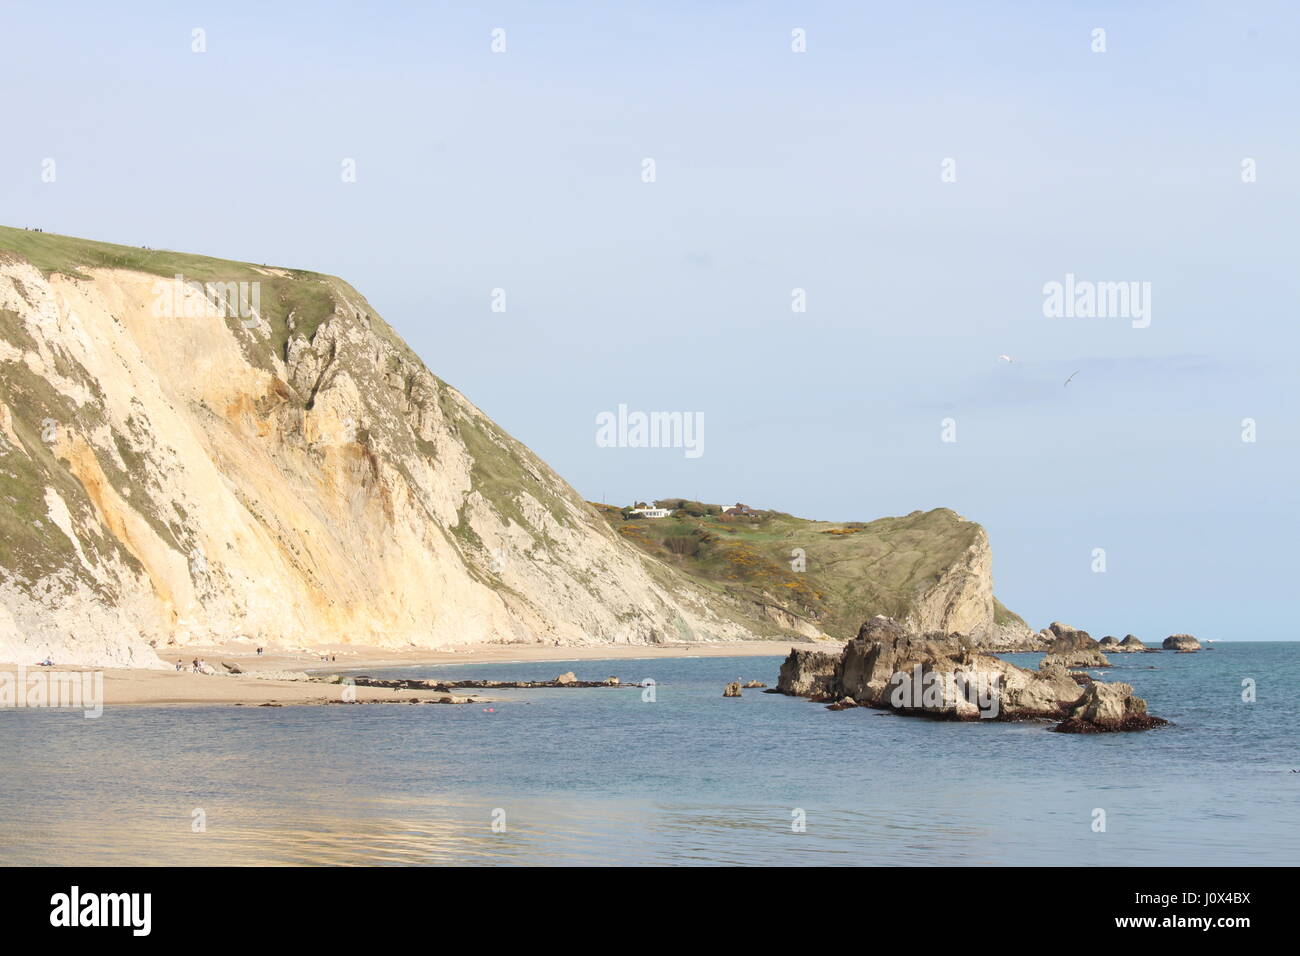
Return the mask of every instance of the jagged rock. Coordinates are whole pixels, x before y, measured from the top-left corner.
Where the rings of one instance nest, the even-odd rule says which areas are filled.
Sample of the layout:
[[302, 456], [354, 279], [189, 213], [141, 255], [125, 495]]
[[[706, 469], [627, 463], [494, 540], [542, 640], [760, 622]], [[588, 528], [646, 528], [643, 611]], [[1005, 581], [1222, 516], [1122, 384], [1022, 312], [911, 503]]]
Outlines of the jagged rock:
[[876, 615], [867, 621], [860, 627], [857, 637], [858, 641], [880, 641], [885, 640], [894, 641], [909, 636], [910, 630], [899, 622], [884, 615]]
[[1085, 668], [1109, 666], [1110, 662], [1101, 651], [1099, 643], [1086, 632], [1054, 621], [1047, 630], [1055, 636], [1040, 666], [1059, 665], [1069, 668]]
[[[1078, 727], [1095, 725], [1096, 730], [1140, 729], [1146, 703], [1133, 696], [1129, 685], [1105, 685], [1095, 681], [1079, 681], [1062, 663], [1048, 662], [1036, 671], [1018, 667], [979, 649], [964, 637], [936, 634], [916, 635], [891, 618], [876, 617], [862, 626], [859, 637], [846, 645], [835, 667], [824, 656], [793, 648], [782, 667], [778, 691], [830, 703], [831, 709], [845, 709], [847, 701], [861, 705], [947, 719], [972, 720], [981, 718], [1007, 720], [1035, 718], [1073, 719]], [[1078, 707], [1090, 698], [1099, 701], [1094, 707]], [[1115, 687], [1098, 696], [1096, 687]], [[1062, 625], [1057, 638], [1070, 636]], [[1123, 715], [1116, 723], [1108, 722], [1117, 712]]]
[[1119, 647], [1115, 649], [1120, 652], [1139, 653], [1148, 650], [1144, 643], [1134, 635], [1129, 634], [1121, 641]]
[[1098, 643], [1100, 647], [1109, 650], [1113, 650], [1118, 648], [1120, 642], [1113, 636], [1108, 635], [1102, 638]]
[[569, 685], [577, 683], [577, 679], [575, 673], [571, 671], [560, 675], [553, 680], [556, 685]]
[[827, 694], [837, 684], [840, 654], [819, 650], [793, 648], [780, 669], [776, 691], [793, 696], [815, 697]]
[[1193, 652], [1201, 649], [1201, 644], [1195, 637], [1189, 634], [1177, 634], [1166, 637], [1162, 644], [1163, 649], [1171, 649], [1183, 652]]
[[827, 710], [837, 711], [859, 707], [858, 703], [851, 697], [846, 696], [827, 706]]
[[1050, 641], [1041, 634], [1034, 632], [1027, 626], [1022, 624], [992, 625], [976, 628], [969, 632], [952, 632], [963, 633], [969, 637], [975, 647], [995, 653], [1037, 652], [1045, 650]]
[[862, 637], [846, 645], [841, 665], [840, 692], [868, 705], [959, 719], [975, 719], [983, 712], [1005, 719], [1030, 716], [1057, 716], [1063, 712], [1062, 701], [1074, 701], [1080, 689], [1061, 667], [1036, 674], [974, 649], [968, 641], [943, 635], [909, 635], [895, 622], [877, 618], [862, 629]]
[[738, 698], [742, 696], [740, 681], [736, 681], [726, 685], [722, 697], [733, 697]]
[[1125, 683], [1106, 684], [1094, 681], [1087, 686], [1083, 696], [1070, 710], [1066, 719], [1053, 730], [1064, 733], [1087, 733], [1144, 730], [1166, 724], [1166, 720], [1148, 715], [1145, 700], [1133, 695], [1133, 688]]
[[758, 688], [766, 688], [766, 684], [757, 680], [751, 680], [742, 686], [747, 689]]
[[616, 686], [620, 684], [620, 679], [615, 676], [610, 676], [605, 679], [602, 683], [608, 686]]

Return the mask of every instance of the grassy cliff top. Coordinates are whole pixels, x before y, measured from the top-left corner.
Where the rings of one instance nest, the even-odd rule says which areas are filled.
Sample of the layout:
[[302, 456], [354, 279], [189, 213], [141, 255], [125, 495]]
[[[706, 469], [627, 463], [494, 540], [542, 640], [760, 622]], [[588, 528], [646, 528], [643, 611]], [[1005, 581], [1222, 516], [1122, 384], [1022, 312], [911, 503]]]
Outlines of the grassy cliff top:
[[[655, 504], [673, 509], [666, 519], [631, 516], [630, 509], [592, 503], [616, 531], [648, 552], [713, 586], [817, 619], [824, 632], [843, 639], [854, 636], [862, 622], [877, 613], [904, 618], [918, 595], [937, 581], [983, 533], [980, 526], [945, 508], [864, 522], [814, 521], [767, 509], [739, 515], [723, 515], [724, 507], [681, 499], [663, 499]], [[1019, 620], [999, 605], [998, 615], [1008, 620]]]
[[[178, 274], [200, 281], [254, 280], [265, 276], [266, 266], [193, 254], [123, 245], [5, 226], [0, 226], [0, 249], [16, 252], [47, 275], [57, 272], [80, 278], [88, 278], [82, 270], [88, 268], [126, 269], [170, 277]], [[325, 277], [305, 270], [278, 269], [298, 277]]]
[[260, 285], [260, 313], [269, 333], [258, 347], [248, 347], [249, 359], [266, 368], [270, 352], [283, 362], [290, 333], [289, 318], [293, 317], [293, 332], [310, 340], [319, 326], [333, 315], [344, 298], [360, 307], [370, 316], [376, 331], [412, 359], [420, 361], [396, 332], [389, 327], [355, 289], [338, 277], [307, 270], [263, 265], [167, 250], [128, 246], [0, 225], [0, 259], [8, 252], [25, 260], [48, 276], [58, 273], [77, 279], [89, 279], [88, 269], [129, 270], [171, 279], [178, 275], [185, 281], [204, 284], [254, 282]]

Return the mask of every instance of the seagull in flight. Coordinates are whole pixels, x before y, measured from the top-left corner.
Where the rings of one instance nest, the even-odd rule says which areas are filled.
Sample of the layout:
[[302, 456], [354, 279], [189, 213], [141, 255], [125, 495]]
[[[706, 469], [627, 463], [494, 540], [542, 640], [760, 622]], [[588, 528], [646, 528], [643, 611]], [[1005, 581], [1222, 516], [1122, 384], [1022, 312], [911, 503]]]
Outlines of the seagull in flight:
[[998, 361], [1004, 361], [1011, 364], [1014, 360], [1009, 355], [1003, 354], [998, 357]]
[[1073, 378], [1078, 374], [1078, 370], [1074, 371], [1064, 383], [1063, 387], [1068, 385]]

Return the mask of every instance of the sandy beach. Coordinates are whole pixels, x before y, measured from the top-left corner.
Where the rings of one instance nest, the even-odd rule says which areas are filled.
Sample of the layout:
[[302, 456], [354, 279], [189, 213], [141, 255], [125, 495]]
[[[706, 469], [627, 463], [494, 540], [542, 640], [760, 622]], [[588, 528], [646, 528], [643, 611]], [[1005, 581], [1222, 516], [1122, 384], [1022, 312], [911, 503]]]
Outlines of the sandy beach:
[[[343, 701], [344, 686], [288, 676], [303, 674], [322, 677], [343, 671], [433, 665], [555, 661], [557, 674], [573, 669], [581, 679], [602, 679], [613, 674], [631, 682], [637, 674], [619, 674], [619, 662], [669, 658], [786, 656], [792, 647], [823, 647], [831, 652], [842, 646], [837, 643], [812, 644], [788, 641], [759, 641], [652, 645], [599, 645], [565, 646], [488, 644], [449, 649], [406, 648], [402, 649], [341, 645], [310, 651], [269, 647], [259, 657], [254, 646], [243, 642], [225, 645], [172, 648], [160, 656], [169, 666], [182, 659], [185, 670], [66, 667], [39, 668], [27, 663], [26, 675], [100, 671], [103, 675], [103, 705], [183, 705], [206, 704], [279, 705], [328, 704]], [[349, 697], [360, 703], [420, 700], [436, 700], [447, 695], [433, 691], [348, 687]], [[188, 664], [197, 657], [221, 671], [223, 662], [240, 668], [242, 675], [192, 673]], [[18, 675], [18, 663], [0, 663], [0, 674]], [[468, 696], [479, 702], [491, 698], [462, 690], [456, 696]], [[583, 665], [608, 661], [608, 665], [594, 669]], [[466, 668], [464, 679], [476, 678], [471, 666]], [[287, 680], [272, 676], [284, 672]]]

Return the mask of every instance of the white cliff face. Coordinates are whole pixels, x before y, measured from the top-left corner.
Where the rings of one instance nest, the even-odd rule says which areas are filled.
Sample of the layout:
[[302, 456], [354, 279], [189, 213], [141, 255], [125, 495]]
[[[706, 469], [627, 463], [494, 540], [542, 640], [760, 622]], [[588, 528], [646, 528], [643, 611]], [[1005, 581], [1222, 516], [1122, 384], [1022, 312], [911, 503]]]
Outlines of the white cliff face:
[[991, 552], [986, 532], [979, 528], [972, 543], [955, 563], [945, 570], [938, 581], [921, 595], [908, 622], [910, 627], [921, 632], [960, 633], [969, 634], [992, 623], [994, 616], [994, 600], [991, 571]]
[[974, 525], [974, 539], [957, 560], [942, 573], [937, 581], [918, 596], [912, 614], [908, 615], [905, 624], [918, 633], [958, 633], [970, 636], [977, 645], [997, 648], [1028, 645], [1034, 641], [1033, 632], [1022, 622], [1013, 618], [999, 623], [992, 579], [992, 553], [987, 534], [981, 526]]
[[481, 642], [635, 643], [755, 637], [726, 603], [617, 537], [565, 482], [452, 388], [434, 377], [345, 283], [317, 277], [294, 280], [327, 284], [334, 312], [313, 328], [298, 330], [290, 313], [287, 341], [276, 347], [267, 320], [156, 314], [158, 276], [122, 270], [89, 269], [83, 279], [42, 272], [18, 258], [0, 257], [0, 511], [6, 541], [0, 547], [0, 661], [26, 662], [50, 654], [60, 663], [156, 664], [153, 648], [238, 638], [297, 646], [349, 643], [438, 647]]

